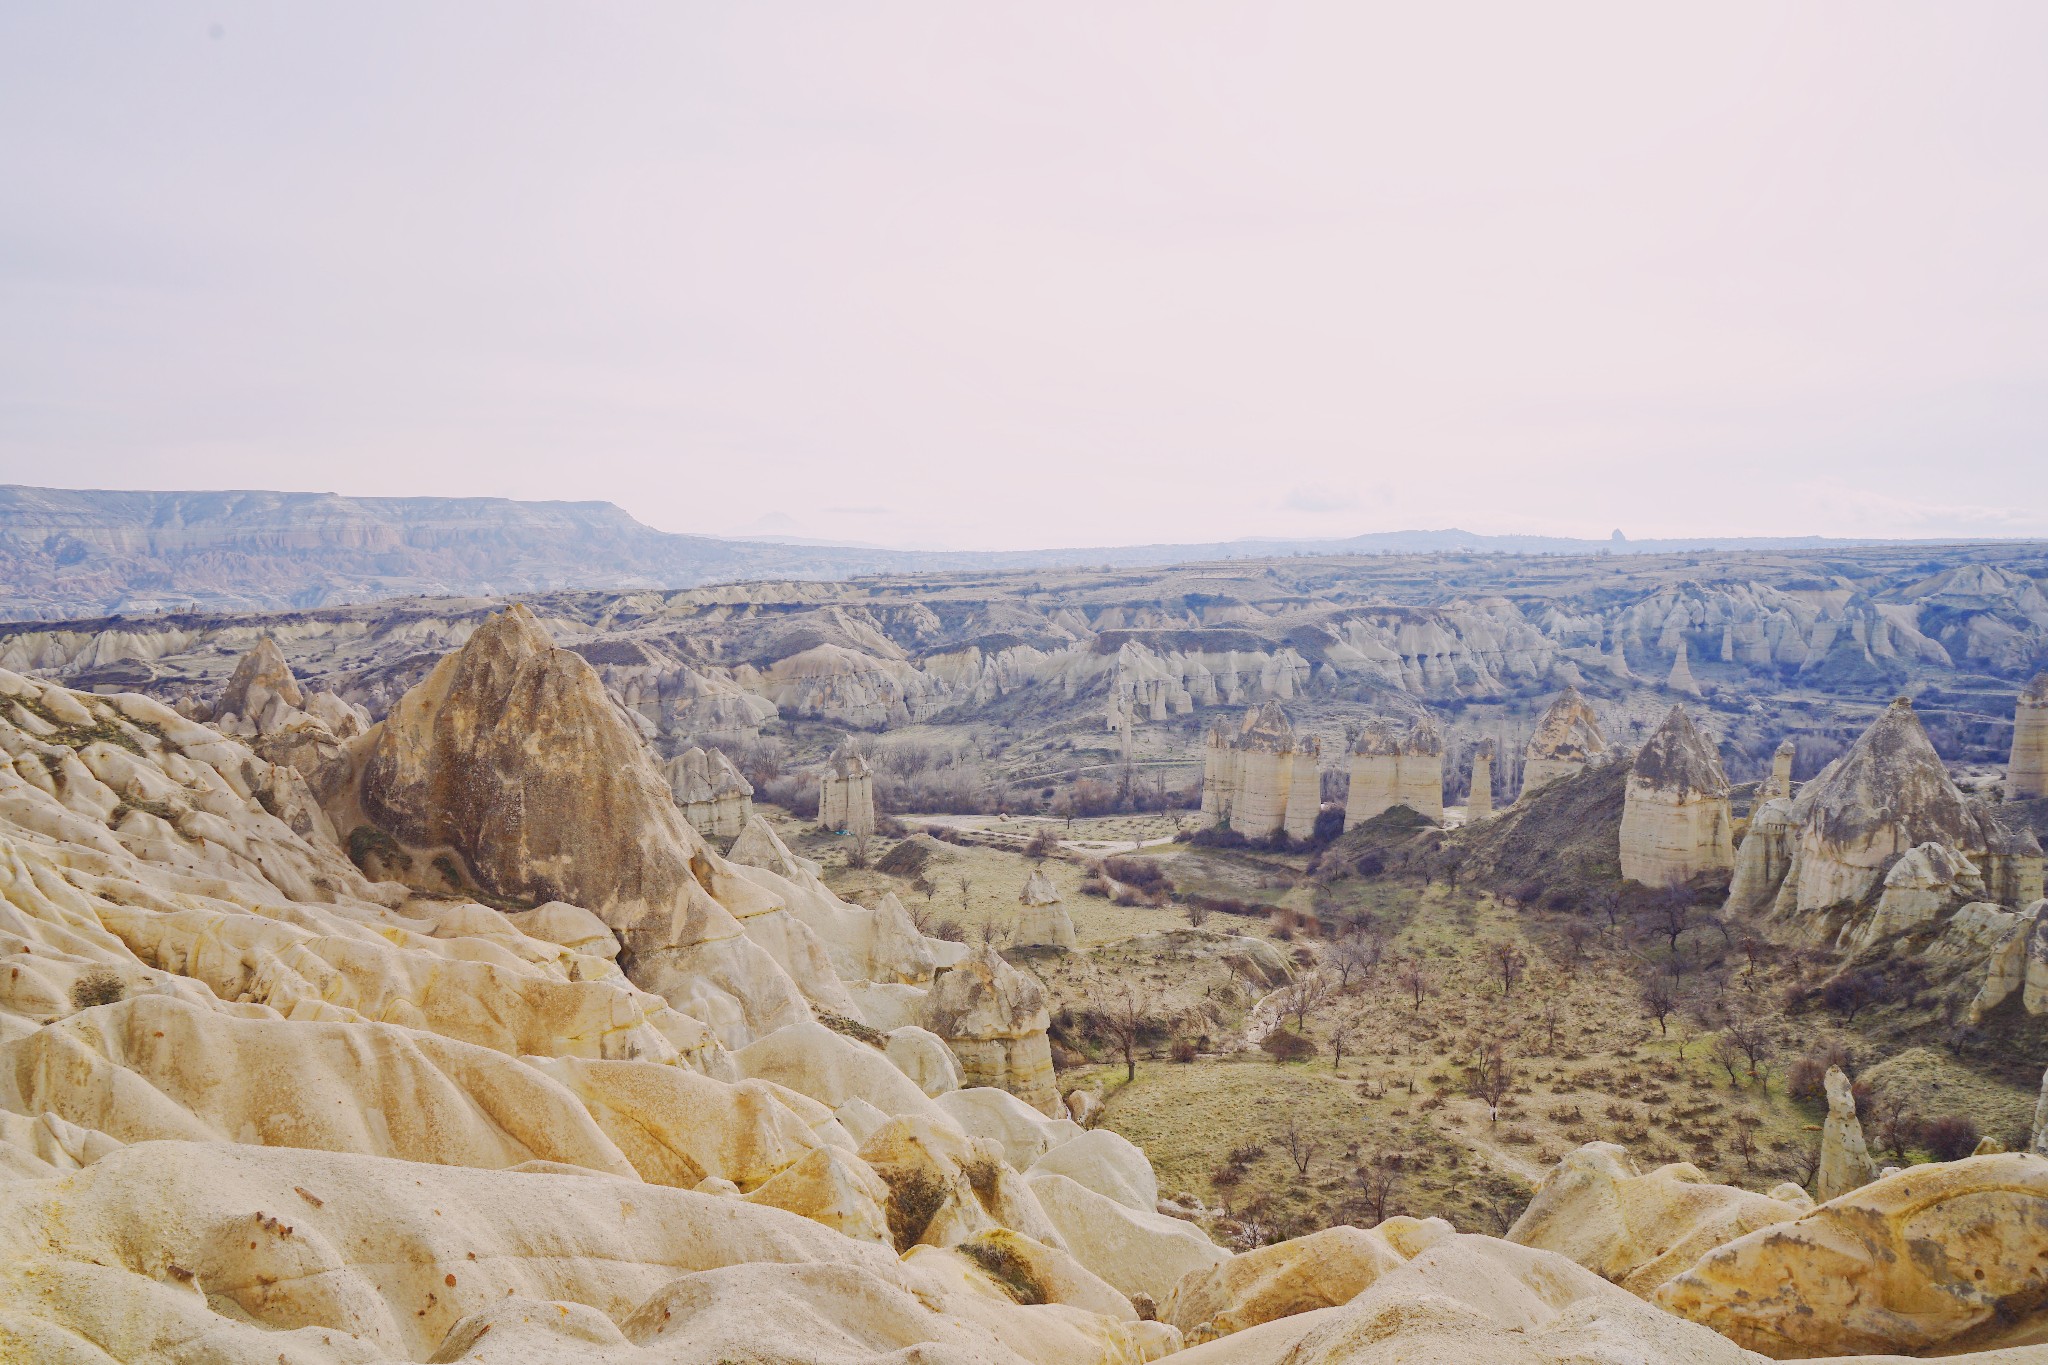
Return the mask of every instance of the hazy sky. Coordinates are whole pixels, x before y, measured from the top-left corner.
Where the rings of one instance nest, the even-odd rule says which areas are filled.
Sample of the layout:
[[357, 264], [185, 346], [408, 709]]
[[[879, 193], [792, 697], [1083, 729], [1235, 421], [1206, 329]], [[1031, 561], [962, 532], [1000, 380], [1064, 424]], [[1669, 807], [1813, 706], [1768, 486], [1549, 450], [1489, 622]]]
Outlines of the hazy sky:
[[0, 481], [119, 487], [256, 487], [614, 500], [660, 528], [969, 548], [1444, 527], [1565, 533], [2048, 534], [2048, 4], [1120, 4], [130, 4], [125, 5], [13, 4], [0, 8]]

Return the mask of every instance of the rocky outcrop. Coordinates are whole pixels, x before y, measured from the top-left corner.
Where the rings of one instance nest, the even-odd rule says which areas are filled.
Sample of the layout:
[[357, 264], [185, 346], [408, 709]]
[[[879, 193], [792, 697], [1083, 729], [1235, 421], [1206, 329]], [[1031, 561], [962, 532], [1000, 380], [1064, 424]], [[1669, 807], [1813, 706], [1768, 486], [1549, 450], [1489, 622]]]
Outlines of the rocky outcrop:
[[1493, 812], [1493, 765], [1495, 746], [1491, 739], [1479, 741], [1474, 747], [1470, 780], [1465, 810], [1468, 822], [1488, 818]]
[[1074, 924], [1050, 878], [1041, 870], [1030, 874], [1020, 894], [1020, 907], [1014, 941], [1018, 947], [1050, 947], [1073, 951], [1078, 947]]
[[1796, 1221], [1761, 1229], [1715, 1250], [1654, 1294], [1657, 1304], [1778, 1360], [1838, 1354], [1945, 1354], [2039, 1341], [2048, 1286], [2041, 1250], [2048, 1242], [2048, 1158], [2008, 1153], [1911, 1167], [1823, 1204]]
[[1819, 1170], [1815, 1178], [1815, 1189], [1819, 1200], [1828, 1201], [1868, 1184], [1877, 1178], [1877, 1168], [1868, 1151], [1857, 1114], [1856, 1104], [1848, 1077], [1839, 1067], [1829, 1067], [1825, 1077], [1828, 1112], [1823, 1132]]
[[1793, 793], [1792, 773], [1797, 750], [1796, 742], [1788, 737], [1779, 744], [1774, 752], [1770, 771], [1758, 792], [1759, 801], [1789, 798]]
[[730, 840], [739, 836], [753, 817], [753, 788], [723, 751], [691, 747], [669, 761], [664, 770], [673, 798], [692, 827], [703, 837]]
[[266, 634], [240, 659], [218, 699], [201, 713], [223, 732], [245, 740], [267, 761], [297, 769], [319, 800], [330, 800], [353, 776], [347, 744], [369, 728], [368, 713], [327, 692], [300, 686], [276, 641]]
[[993, 948], [984, 948], [951, 970], [941, 974], [920, 1006], [918, 1023], [949, 1043], [959, 1060], [965, 1085], [1005, 1089], [1044, 1114], [1062, 1116], [1047, 1034], [1050, 1019], [1038, 981], [1010, 966]]
[[1320, 805], [1320, 742], [1313, 736], [1298, 737], [1278, 701], [1250, 709], [1234, 732], [1219, 724], [1208, 731], [1205, 741], [1202, 815], [1207, 825], [1225, 825], [1248, 838], [1264, 838], [1280, 832], [1290, 838], [1305, 839], [1312, 834]]
[[1522, 795], [1526, 796], [1559, 779], [1580, 771], [1590, 760], [1607, 752], [1608, 746], [1593, 708], [1576, 688], [1568, 687], [1550, 702], [1525, 749]]
[[1966, 903], [1979, 900], [1985, 890], [1980, 872], [1968, 858], [1944, 844], [1926, 843], [1907, 851], [1885, 874], [1877, 904], [1869, 916], [1846, 929], [1842, 945], [1853, 950], [1926, 929]]
[[[2015, 993], [2021, 994], [2024, 1009], [2031, 1015], [2048, 1014], [2048, 900], [2043, 900], [2016, 914], [2005, 914], [1985, 926], [1996, 934], [1987, 951], [1984, 982], [1966, 1010], [1969, 1023], [1976, 1024]], [[1969, 907], [1956, 918], [1962, 920]]]
[[1690, 668], [1688, 646], [1682, 637], [1678, 642], [1673, 663], [1666, 680], [1666, 688], [1694, 697], [1703, 695], [1702, 690]]
[[1624, 877], [1650, 886], [1680, 885], [1702, 872], [1734, 867], [1733, 821], [1729, 803], [1730, 787], [1713, 742], [1695, 727], [1682, 706], [1672, 708], [1663, 724], [1636, 756], [1628, 779], [1620, 835], [1620, 866]]
[[1443, 822], [1443, 739], [1434, 724], [1425, 717], [1398, 737], [1384, 721], [1376, 721], [1366, 727], [1351, 747], [1350, 778], [1345, 808], [1345, 828], [1351, 828], [1397, 806], [1405, 807], [1435, 823]]
[[1710, 1182], [1690, 1163], [1666, 1165], [1644, 1172], [1618, 1144], [1592, 1143], [1570, 1152], [1543, 1178], [1528, 1206], [1507, 1234], [1508, 1241], [1559, 1253], [1643, 1298], [1708, 1252], [1760, 1228], [1798, 1218], [1812, 1206]]
[[2013, 739], [2006, 778], [2006, 794], [2010, 800], [2027, 800], [2048, 797], [2048, 670], [2036, 675], [2020, 693], [2016, 706]]
[[872, 771], [866, 757], [849, 746], [842, 746], [833, 756], [820, 781], [819, 827], [830, 832], [859, 836], [872, 834], [875, 828], [875, 812]]
[[[2039, 882], [2042, 862], [2039, 844], [2030, 833], [2007, 830], [1989, 807], [1965, 795], [1950, 778], [1908, 699], [1895, 700], [1843, 755], [1802, 788], [1781, 815], [1766, 823], [1761, 807], [1743, 844], [1744, 864], [1737, 877], [1740, 899], [1731, 891], [1732, 908], [1768, 905], [1780, 916], [1820, 921], [1820, 912], [1844, 909], [1863, 913], [1897, 859], [1922, 844], [1937, 844], [1979, 869], [1989, 895], [2016, 901]], [[1764, 873], [1784, 869], [1773, 884]]]

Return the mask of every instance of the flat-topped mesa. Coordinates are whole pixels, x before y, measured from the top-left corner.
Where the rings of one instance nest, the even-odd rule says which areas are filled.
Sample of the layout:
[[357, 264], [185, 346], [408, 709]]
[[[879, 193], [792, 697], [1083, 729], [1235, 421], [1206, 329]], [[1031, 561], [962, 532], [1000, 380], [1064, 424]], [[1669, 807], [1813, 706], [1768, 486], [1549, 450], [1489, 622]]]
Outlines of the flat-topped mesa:
[[1311, 837], [1320, 807], [1320, 741], [1314, 736], [1296, 736], [1282, 706], [1275, 700], [1250, 709], [1234, 734], [1219, 724], [1205, 736], [1203, 807], [1204, 819], [1212, 825], [1225, 825], [1248, 838], [1263, 838], [1279, 832], [1297, 840]]
[[[1838, 907], [1864, 908], [1875, 896], [1896, 859], [1922, 845], [1942, 845], [1981, 872], [1986, 896], [2005, 904], [2023, 906], [2041, 895], [2041, 849], [2031, 832], [2009, 830], [1985, 804], [1965, 795], [1952, 781], [1908, 698], [1893, 702], [1849, 749], [1787, 802], [1770, 802], [1776, 815], [1767, 828], [1756, 819], [1744, 841], [1736, 882], [1743, 895], [1731, 894], [1731, 909], [1757, 909], [1769, 904], [1777, 914], [1806, 916]], [[1784, 869], [1776, 878], [1763, 874], [1766, 867]], [[1841, 931], [1857, 938], [1853, 921]]]
[[2009, 800], [2029, 800], [2048, 797], [2048, 670], [2036, 675], [2020, 694], [2016, 708], [2013, 740], [2007, 774], [2006, 791]]
[[1471, 777], [1466, 805], [1466, 814], [1468, 821], [1490, 817], [1494, 810], [1492, 783], [1492, 770], [1495, 751], [1494, 740], [1486, 739], [1478, 742], [1474, 748]]
[[1696, 697], [1702, 695], [1702, 690], [1690, 669], [1688, 646], [1682, 637], [1677, 643], [1673, 664], [1665, 685], [1672, 690]]
[[1394, 807], [1403, 805], [1436, 824], [1443, 819], [1443, 740], [1435, 725], [1425, 716], [1404, 735], [1396, 736], [1384, 720], [1372, 721], [1351, 748], [1350, 782], [1345, 811], [1345, 828], [1350, 829]]
[[1074, 951], [1078, 946], [1073, 921], [1050, 877], [1042, 870], [1034, 870], [1022, 888], [1015, 940], [1017, 947], [1051, 947]]
[[1620, 860], [1623, 877], [1651, 886], [1681, 885], [1702, 872], [1730, 868], [1734, 865], [1733, 822], [1729, 801], [1730, 786], [1714, 743], [1692, 723], [1683, 706], [1674, 706], [1661, 726], [1637, 754], [1628, 779], [1620, 835]]
[[1555, 698], [1539, 721], [1525, 751], [1522, 796], [1526, 796], [1555, 781], [1581, 771], [1591, 759], [1606, 752], [1608, 746], [1591, 705], [1576, 688], [1568, 687]]
[[872, 835], [876, 824], [871, 767], [865, 757], [847, 745], [843, 745], [833, 756], [821, 781], [818, 824], [825, 831], [855, 835]]
[[707, 838], [736, 839], [752, 817], [754, 789], [723, 751], [691, 747], [671, 760], [663, 769], [675, 801], [692, 827]]
[[1791, 797], [1793, 789], [1792, 772], [1797, 748], [1795, 740], [1788, 737], [1782, 741], [1774, 752], [1770, 772], [1758, 791], [1758, 802]]

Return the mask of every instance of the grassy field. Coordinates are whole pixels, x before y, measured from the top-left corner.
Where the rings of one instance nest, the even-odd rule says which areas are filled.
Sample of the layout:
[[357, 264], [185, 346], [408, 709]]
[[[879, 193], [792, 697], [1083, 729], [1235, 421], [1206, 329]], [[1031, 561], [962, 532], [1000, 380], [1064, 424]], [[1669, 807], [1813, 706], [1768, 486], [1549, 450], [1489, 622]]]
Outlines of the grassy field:
[[[1100, 1089], [1106, 1103], [1102, 1124], [1147, 1148], [1167, 1194], [1186, 1193], [1227, 1214], [1217, 1235], [1255, 1241], [1396, 1213], [1444, 1216], [1466, 1231], [1504, 1231], [1542, 1175], [1566, 1152], [1588, 1141], [1620, 1141], [1645, 1165], [1690, 1161], [1711, 1179], [1759, 1190], [1813, 1178], [1824, 1111], [1814, 1092], [1792, 1093], [1801, 1059], [1841, 1059], [1873, 1090], [1905, 1096], [1923, 1118], [1961, 1112], [2006, 1141], [2031, 1117], [2033, 1094], [1936, 1048], [1901, 1048], [1874, 1024], [1788, 1004], [1788, 985], [1813, 966], [1796, 953], [1748, 955], [1702, 920], [1681, 930], [1679, 972], [1673, 976], [1668, 933], [1648, 922], [1524, 908], [1472, 889], [1384, 877], [1306, 878], [1306, 857], [1167, 846], [1142, 851], [1168, 871], [1175, 893], [1164, 907], [1118, 906], [1079, 891], [1091, 857], [1071, 853], [1033, 860], [1007, 848], [947, 844], [935, 854], [922, 890], [872, 869], [846, 866], [847, 842], [782, 822], [797, 851], [823, 860], [835, 890], [865, 900], [889, 890], [969, 933], [1013, 922], [1024, 879], [1042, 870], [1062, 892], [1082, 946], [1080, 954], [1011, 953], [1047, 986], [1063, 1088]], [[1287, 994], [1246, 969], [1234, 941], [1265, 939], [1271, 958], [1323, 983], [1325, 996], [1280, 1026], [1308, 1040], [1311, 1056], [1281, 1062], [1260, 1047]], [[1280, 916], [1210, 912], [1192, 929], [1188, 903], [1198, 897], [1315, 911], [1326, 922], [1361, 924], [1380, 944], [1375, 964], [1343, 966], [1332, 941], [1289, 931]], [[1148, 1019], [1133, 1080], [1091, 1013], [1105, 995], [1127, 988], [1141, 997]], [[1092, 821], [1079, 837], [1143, 839], [1162, 826], [1158, 816]], [[1906, 1142], [1886, 1152], [1886, 1135], [1867, 1119], [1872, 1148], [1886, 1162], [1926, 1158]], [[1660, 981], [1675, 999], [1660, 1021], [1649, 1003]], [[1496, 1067], [1504, 1074], [1490, 1103], [1479, 1080]], [[1754, 1058], [1728, 1040], [1749, 1037]]]

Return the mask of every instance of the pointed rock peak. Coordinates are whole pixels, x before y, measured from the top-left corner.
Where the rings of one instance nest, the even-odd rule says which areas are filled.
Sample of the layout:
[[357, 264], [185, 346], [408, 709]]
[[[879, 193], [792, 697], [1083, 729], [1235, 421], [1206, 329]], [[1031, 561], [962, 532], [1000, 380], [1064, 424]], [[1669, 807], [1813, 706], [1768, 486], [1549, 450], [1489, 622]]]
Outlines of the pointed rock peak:
[[250, 695], [252, 688], [261, 687], [295, 707], [303, 707], [305, 699], [281, 650], [272, 637], [266, 634], [239, 660], [216, 708], [216, 714], [247, 716], [251, 710]]
[[1020, 898], [1023, 905], [1036, 907], [1056, 904], [1061, 901], [1061, 896], [1051, 880], [1042, 870], [1034, 870], [1023, 887]]
[[1608, 746], [1593, 708], [1575, 687], [1567, 687], [1553, 701], [1540, 719], [1527, 748], [1528, 758], [1582, 762], [1607, 750]]
[[1240, 743], [1250, 747], [1286, 748], [1292, 745], [1294, 732], [1284, 709], [1278, 701], [1269, 701], [1248, 711], [1241, 730]]
[[554, 642], [538, 619], [524, 603], [514, 602], [498, 613], [492, 615], [475, 631], [465, 649], [475, 646], [512, 655], [528, 655], [544, 653], [555, 648]]
[[1796, 808], [1803, 822], [1815, 823], [1825, 838], [1838, 842], [1867, 837], [1886, 826], [1897, 826], [1903, 843], [1940, 842], [1959, 848], [1983, 847], [1980, 824], [1966, 799], [1948, 775], [1942, 761], [1909, 699], [1902, 697], [1892, 702], [1847, 751], [1801, 791]]
[[1774, 758], [1790, 759], [1796, 757], [1797, 745], [1795, 738], [1787, 737], [1781, 741], [1774, 753]]
[[2021, 704], [2032, 706], [2048, 706], [2048, 669], [2035, 675], [2020, 694]]
[[1673, 707], [1664, 721], [1636, 757], [1631, 778], [1663, 790], [1707, 797], [1725, 797], [1731, 790], [1714, 742], [1694, 725], [1683, 705]]

